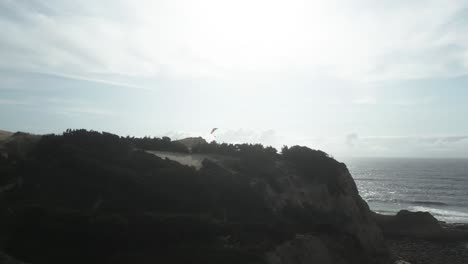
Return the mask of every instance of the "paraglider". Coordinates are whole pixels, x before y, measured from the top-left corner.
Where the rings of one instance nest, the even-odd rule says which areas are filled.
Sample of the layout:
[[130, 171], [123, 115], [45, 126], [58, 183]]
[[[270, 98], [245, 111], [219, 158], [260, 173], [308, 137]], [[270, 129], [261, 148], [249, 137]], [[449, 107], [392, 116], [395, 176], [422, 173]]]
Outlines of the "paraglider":
[[216, 135], [214, 134], [216, 130], [217, 132], [218, 128], [213, 128], [210, 133], [209, 136], [214, 140], [216, 140]]

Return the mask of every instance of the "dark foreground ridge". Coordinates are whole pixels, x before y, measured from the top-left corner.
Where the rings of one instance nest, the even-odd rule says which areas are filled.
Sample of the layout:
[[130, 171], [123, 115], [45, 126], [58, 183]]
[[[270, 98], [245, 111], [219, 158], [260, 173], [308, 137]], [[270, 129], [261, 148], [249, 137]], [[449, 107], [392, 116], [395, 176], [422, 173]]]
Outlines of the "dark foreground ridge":
[[[391, 263], [392, 259], [386, 246], [382, 233], [366, 203], [360, 198], [355, 184], [345, 165], [330, 157], [324, 152], [298, 146], [283, 148], [280, 155], [275, 148], [260, 145], [207, 143], [202, 140], [174, 141], [168, 138], [133, 138], [83, 130], [68, 130], [61, 135], [34, 136], [22, 133], [12, 134], [0, 139], [0, 261], [35, 263], [267, 263], [275, 264], [336, 263]], [[199, 169], [150, 154], [148, 150], [189, 154], [193, 153], [216, 156], [216, 160], [207, 158]]]

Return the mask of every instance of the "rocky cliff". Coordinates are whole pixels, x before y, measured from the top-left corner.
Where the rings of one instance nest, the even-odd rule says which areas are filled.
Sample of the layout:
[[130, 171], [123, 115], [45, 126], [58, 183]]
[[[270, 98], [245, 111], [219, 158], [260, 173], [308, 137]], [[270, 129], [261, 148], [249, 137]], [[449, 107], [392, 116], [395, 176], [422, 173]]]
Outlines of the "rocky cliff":
[[[285, 243], [276, 248], [274, 252], [270, 252], [269, 256], [276, 260], [271, 263], [378, 263], [386, 258], [386, 250], [381, 232], [372, 219], [369, 208], [359, 195], [355, 184], [349, 172], [344, 164], [336, 164], [336, 168], [331, 177], [336, 177], [330, 186], [317, 179], [309, 180], [306, 175], [302, 175], [296, 172], [293, 165], [288, 166], [280, 165], [281, 175], [277, 179], [280, 184], [285, 187], [283, 192], [276, 191], [269, 184], [265, 193], [265, 198], [275, 211], [284, 211], [285, 207], [299, 208], [310, 217], [307, 224], [312, 223], [316, 224], [318, 228], [307, 234], [298, 236], [293, 240]], [[290, 254], [291, 242], [293, 246], [298, 243], [303, 247], [312, 249], [302, 250], [304, 255], [299, 262], [293, 262], [297, 253]], [[326, 248], [327, 250], [316, 250], [320, 248]]]
[[[0, 157], [0, 174], [4, 185], [21, 180], [21, 184], [0, 194], [1, 212], [0, 247], [5, 253], [17, 259], [32, 263], [258, 263], [285, 264], [320, 263], [389, 263], [389, 256], [380, 230], [375, 223], [367, 204], [360, 198], [355, 184], [345, 165], [322, 152], [299, 146], [283, 149], [281, 153], [272, 148], [246, 144], [234, 145], [199, 142], [190, 147], [192, 152], [215, 157], [205, 159], [199, 169], [187, 166], [169, 158], [162, 158], [134, 148], [133, 138], [121, 138], [111, 134], [79, 130], [42, 137], [33, 148], [22, 156]], [[170, 140], [164, 139], [164, 149], [170, 149]]]

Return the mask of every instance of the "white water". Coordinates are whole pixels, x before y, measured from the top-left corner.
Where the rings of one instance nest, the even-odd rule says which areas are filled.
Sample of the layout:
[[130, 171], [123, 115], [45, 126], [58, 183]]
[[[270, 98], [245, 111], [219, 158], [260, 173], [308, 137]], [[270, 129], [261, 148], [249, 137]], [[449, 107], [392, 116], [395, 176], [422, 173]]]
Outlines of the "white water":
[[392, 214], [404, 209], [415, 211], [427, 211], [434, 215], [437, 219], [451, 223], [468, 223], [468, 160], [464, 159], [400, 159], [372, 158], [370, 159], [351, 159], [345, 161], [357, 184], [360, 194], [368, 203], [372, 210], [382, 213]]

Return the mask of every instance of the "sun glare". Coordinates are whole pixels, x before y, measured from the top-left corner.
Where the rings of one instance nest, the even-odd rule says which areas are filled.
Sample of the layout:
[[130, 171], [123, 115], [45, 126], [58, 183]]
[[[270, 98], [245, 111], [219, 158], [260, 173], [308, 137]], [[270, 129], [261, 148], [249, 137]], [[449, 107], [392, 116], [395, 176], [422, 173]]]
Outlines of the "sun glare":
[[298, 67], [319, 65], [355, 63], [357, 48], [352, 46], [352, 42], [357, 39], [357, 35], [353, 30], [345, 15], [341, 15], [335, 7], [325, 1], [314, 1], [310, 2], [296, 1], [248, 1], [244, 0], [231, 2], [207, 0], [187, 3], [179, 9], [177, 19], [172, 22], [185, 34], [177, 36], [179, 41], [196, 60], [211, 64], [217, 67], [230, 70], [251, 70], [266, 71], [283, 69], [285, 67]]

